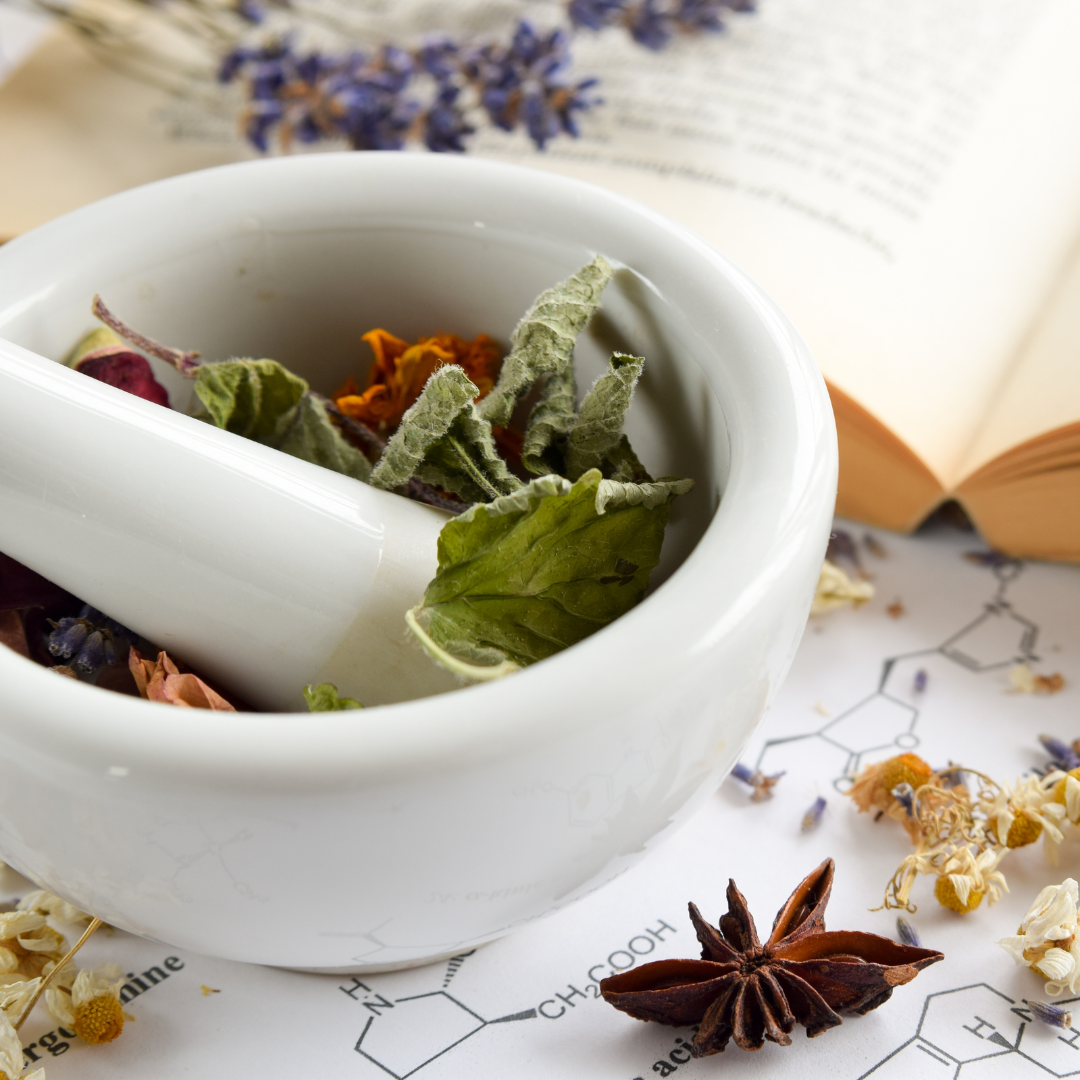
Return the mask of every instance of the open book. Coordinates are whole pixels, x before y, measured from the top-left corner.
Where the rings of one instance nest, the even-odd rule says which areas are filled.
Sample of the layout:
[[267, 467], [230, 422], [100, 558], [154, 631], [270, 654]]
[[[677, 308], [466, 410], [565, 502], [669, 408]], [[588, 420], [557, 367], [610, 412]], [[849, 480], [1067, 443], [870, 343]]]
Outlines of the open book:
[[[539, 154], [520, 136], [483, 132], [473, 152], [572, 174], [620, 190], [688, 224], [745, 268], [787, 311], [814, 351], [832, 392], [841, 445], [840, 514], [908, 532], [946, 499], [957, 498], [992, 545], [1009, 554], [1080, 561], [1080, 76], [1080, 3], [1065, 0], [762, 0], [759, 14], [734, 19], [725, 36], [679, 40], [659, 54], [648, 53], [612, 29], [574, 44], [578, 69], [601, 76], [605, 105], [583, 120], [580, 140], [562, 139]], [[120, 188], [176, 172], [252, 156], [223, 121], [109, 71], [57, 32], [0, 89], [0, 239]]]

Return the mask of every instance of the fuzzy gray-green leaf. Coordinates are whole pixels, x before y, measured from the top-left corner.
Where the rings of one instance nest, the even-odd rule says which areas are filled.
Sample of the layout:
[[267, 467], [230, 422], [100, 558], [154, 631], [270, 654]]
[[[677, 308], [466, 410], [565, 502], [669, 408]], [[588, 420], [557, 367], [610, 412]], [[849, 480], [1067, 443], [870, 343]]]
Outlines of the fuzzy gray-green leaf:
[[472, 401], [479, 391], [459, 365], [447, 365], [436, 370], [428, 380], [420, 396], [406, 412], [398, 429], [389, 441], [371, 476], [372, 486], [390, 490], [404, 486], [416, 473], [432, 446], [447, 435], [455, 419]]
[[373, 468], [367, 458], [346, 440], [332, 422], [323, 403], [309, 393], [300, 400], [291, 425], [278, 446], [281, 451], [364, 482], [369, 480]]
[[649, 510], [668, 504], [672, 497], [688, 493], [694, 486], [694, 480], [665, 477], [655, 481], [643, 483], [631, 483], [605, 479], [600, 481], [596, 498], [596, 510], [600, 514], [629, 507], [642, 506]]
[[478, 390], [459, 365], [447, 365], [433, 372], [417, 401], [405, 414], [398, 430], [389, 442], [371, 477], [374, 486], [391, 489], [402, 486], [413, 476], [441, 489], [453, 492], [469, 502], [488, 501], [521, 487], [521, 481], [511, 474], [496, 448], [489, 423], [480, 417], [473, 402]]
[[275, 447], [292, 423], [294, 410], [308, 390], [307, 382], [289, 371], [278, 362], [266, 359], [242, 359], [199, 365], [193, 390], [215, 425], [234, 433]]
[[608, 498], [604, 513], [599, 512], [598, 498], [603, 480], [598, 470], [591, 470], [573, 484], [559, 476], [543, 476], [488, 505], [478, 505], [448, 522], [439, 536], [439, 570], [425, 593], [422, 611], [431, 638], [450, 653], [485, 651], [484, 657], [501, 656], [521, 666], [545, 658], [585, 638], [631, 608], [645, 591], [651, 569], [658, 563], [673, 488], [662, 502]]
[[539, 377], [570, 369], [575, 340], [599, 306], [601, 293], [614, 272], [608, 261], [599, 255], [572, 276], [541, 294], [513, 331], [510, 353], [503, 362], [495, 388], [480, 403], [481, 416], [499, 427], [507, 424], [516, 404]]
[[567, 475], [572, 481], [593, 467], [602, 469], [608, 457], [619, 445], [627, 412], [644, 365], [642, 358], [616, 353], [610, 359], [608, 372], [597, 379], [583, 401], [576, 420], [567, 434], [565, 456]]

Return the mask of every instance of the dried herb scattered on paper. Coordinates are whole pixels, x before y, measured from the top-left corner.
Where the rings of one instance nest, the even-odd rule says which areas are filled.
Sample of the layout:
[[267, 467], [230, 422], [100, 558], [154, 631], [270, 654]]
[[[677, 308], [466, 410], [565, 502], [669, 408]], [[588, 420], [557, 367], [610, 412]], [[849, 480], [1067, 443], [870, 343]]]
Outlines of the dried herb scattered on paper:
[[762, 945], [744, 897], [731, 880], [727, 890], [728, 909], [716, 928], [706, 922], [692, 902], [688, 910], [702, 948], [701, 959], [656, 961], [600, 981], [600, 993], [608, 1003], [636, 1018], [674, 1026], [699, 1025], [690, 1050], [695, 1058], [722, 1052], [730, 1040], [744, 1050], [759, 1050], [766, 1040], [788, 1046], [796, 1023], [804, 1027], [811, 1038], [841, 1023], [841, 1012], [864, 1014], [886, 1003], [895, 987], [911, 981], [922, 969], [944, 958], [940, 952], [900, 944], [871, 933], [825, 931], [824, 911], [831, 893], [834, 865], [829, 858], [803, 880], [777, 914], [770, 937]]
[[865, 767], [848, 793], [862, 811], [876, 811], [876, 820], [886, 817], [903, 824], [916, 850], [903, 859], [887, 888], [883, 907], [917, 910], [910, 897], [919, 874], [935, 876], [934, 896], [941, 905], [961, 915], [979, 908], [985, 897], [992, 906], [1009, 887], [1000, 865], [1009, 853], [1043, 839], [1048, 860], [1055, 865], [1068, 828], [1080, 825], [1080, 767], [1067, 768], [1076, 756], [1076, 749], [1045, 735], [1041, 741], [1054, 758], [1043, 771], [1020, 777], [1013, 784], [1001, 783], [967, 766], [951, 766], [936, 772], [916, 754], [905, 754]]

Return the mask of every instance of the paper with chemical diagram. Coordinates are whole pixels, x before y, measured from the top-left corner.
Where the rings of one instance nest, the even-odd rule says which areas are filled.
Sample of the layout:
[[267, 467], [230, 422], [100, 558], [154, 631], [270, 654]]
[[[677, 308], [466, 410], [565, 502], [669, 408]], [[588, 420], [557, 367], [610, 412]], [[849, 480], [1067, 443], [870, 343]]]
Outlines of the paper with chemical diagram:
[[[915, 886], [916, 914], [908, 916], [925, 944], [946, 954], [879, 1009], [809, 1041], [798, 1027], [791, 1046], [744, 1053], [731, 1044], [722, 1057], [690, 1060], [691, 1031], [633, 1021], [598, 998], [599, 979], [656, 959], [699, 955], [685, 905], [692, 899], [711, 922], [721, 916], [729, 876], [744, 892], [760, 927], [766, 927], [797, 881], [829, 855], [838, 864], [827, 926], [896, 936], [895, 912], [877, 911], [886, 883], [910, 846], [900, 826], [859, 813], [842, 793], [861, 766], [911, 749], [939, 768], [951, 759], [1005, 780], [1047, 761], [1038, 734], [1080, 737], [1080, 568], [1037, 564], [974, 565], [962, 556], [984, 547], [975, 536], [944, 527], [914, 539], [877, 533], [878, 554], [860, 542], [859, 555], [878, 592], [870, 605], [813, 619], [783, 689], [742, 761], [769, 773], [785, 771], [770, 801], [753, 803], [745, 786], [731, 778], [693, 810], [683, 827], [612, 884], [543, 922], [450, 960], [407, 972], [354, 977], [301, 974], [214, 960], [104, 930], [84, 948], [82, 964], [118, 961], [128, 975], [124, 1006], [135, 1020], [111, 1046], [87, 1047], [57, 1029], [41, 1008], [25, 1029], [29, 1056], [54, 1080], [264, 1076], [439, 1080], [512, 1075], [520, 1080], [650, 1080], [657, 1076], [798, 1077], [826, 1075], [841, 1080], [921, 1077], [970, 1080], [1080, 1075], [1080, 1002], [1076, 1027], [1064, 1031], [1034, 1022], [1025, 1001], [1046, 999], [1041, 978], [1017, 966], [994, 942], [1013, 932], [1040, 887], [1080, 872], [1080, 842], [1066, 842], [1058, 868], [1049, 867], [1040, 844], [1012, 853], [1005, 867], [1012, 892], [999, 903], [962, 918], [936, 904], [928, 877]], [[610, 778], [595, 775], [567, 796], [567, 812], [582, 829], [600, 829], [620, 808]], [[1042, 696], [1009, 692], [1008, 670], [1021, 661], [1038, 673], [1064, 675], [1064, 691]], [[296, 881], [296, 918], [308, 918], [318, 903], [319, 882]], [[819, 795], [828, 801], [819, 826], [803, 833], [802, 816]], [[228, 848], [209, 839], [203, 857], [229, 861]], [[865, 528], [846, 526], [861, 541]]]

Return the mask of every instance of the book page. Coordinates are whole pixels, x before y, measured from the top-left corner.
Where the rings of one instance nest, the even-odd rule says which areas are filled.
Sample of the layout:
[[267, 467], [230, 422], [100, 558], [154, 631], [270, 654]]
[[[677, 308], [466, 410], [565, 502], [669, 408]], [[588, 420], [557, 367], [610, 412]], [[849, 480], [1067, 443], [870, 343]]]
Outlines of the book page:
[[557, 141], [541, 156], [527, 154], [523, 140], [485, 134], [480, 152], [520, 159], [603, 183], [648, 202], [703, 234], [765, 286], [787, 311], [812, 347], [827, 378], [882, 420], [949, 486], [1015, 351], [1080, 228], [1080, 80], [1075, 78], [1075, 51], [1080, 45], [1080, 4], [1041, 0], [1021, 5], [1002, 0], [768, 0], [757, 15], [732, 20], [728, 33], [711, 41], [683, 40], [655, 56], [644, 55], [615, 30], [575, 45], [580, 69], [599, 73], [606, 105], [584, 120], [579, 142]]
[[963, 465], [963, 474], [968, 475], [1015, 447], [1055, 429], [1080, 422], [1080, 248], [1079, 244], [1072, 255], [1066, 272], [1053, 292], [1044, 314], [1039, 320], [1016, 365], [999, 389], [986, 420]]

